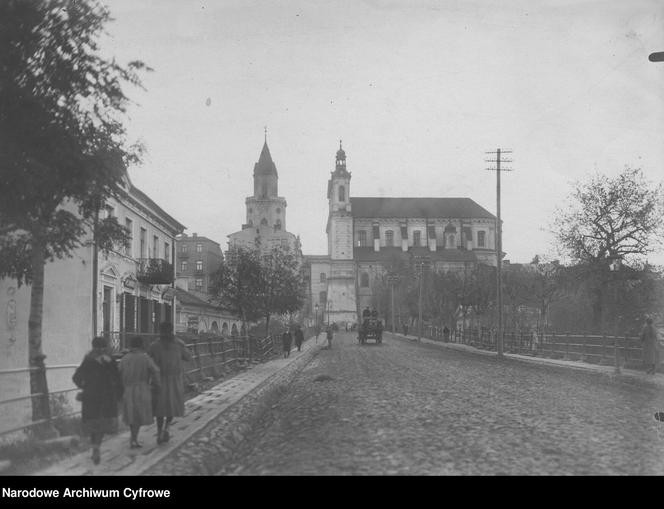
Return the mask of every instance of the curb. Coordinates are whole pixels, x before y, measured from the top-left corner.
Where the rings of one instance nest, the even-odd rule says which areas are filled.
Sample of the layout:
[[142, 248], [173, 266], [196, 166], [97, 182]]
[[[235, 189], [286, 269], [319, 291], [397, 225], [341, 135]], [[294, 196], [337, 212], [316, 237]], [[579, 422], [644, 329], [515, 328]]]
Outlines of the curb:
[[[631, 379], [654, 384], [659, 386], [664, 387], [664, 375], [658, 374], [651, 376], [646, 375], [638, 371], [621, 368], [621, 373], [614, 373], [614, 366], [602, 366], [582, 363], [577, 361], [567, 361], [561, 360], [527, 356], [519, 354], [504, 353], [504, 358], [531, 364], [551, 366], [604, 375], [614, 379]], [[445, 343], [428, 339], [429, 338], [421, 338], [421, 343], [431, 345], [442, 348], [466, 352], [472, 354], [498, 358], [495, 352], [483, 350], [467, 345], [452, 343]], [[396, 339], [405, 340], [417, 343], [417, 338], [406, 337], [403, 334], [387, 332]]]

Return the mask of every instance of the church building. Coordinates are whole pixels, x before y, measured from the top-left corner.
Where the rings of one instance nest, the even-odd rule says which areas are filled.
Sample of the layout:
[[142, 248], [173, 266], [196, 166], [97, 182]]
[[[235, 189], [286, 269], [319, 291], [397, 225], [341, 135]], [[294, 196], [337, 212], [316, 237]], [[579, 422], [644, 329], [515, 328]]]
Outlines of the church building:
[[327, 225], [328, 253], [324, 256], [307, 256], [306, 260], [310, 268], [310, 293], [312, 310], [317, 304], [323, 320], [341, 324], [357, 322], [360, 310], [373, 304], [372, 289], [375, 281], [394, 260], [423, 256], [429, 260], [433, 271], [461, 271], [476, 264], [496, 265], [495, 240], [496, 217], [469, 198], [413, 198], [351, 197], [351, 174], [346, 167], [346, 155], [341, 145], [336, 155], [336, 164], [328, 182], [327, 193], [329, 208]]

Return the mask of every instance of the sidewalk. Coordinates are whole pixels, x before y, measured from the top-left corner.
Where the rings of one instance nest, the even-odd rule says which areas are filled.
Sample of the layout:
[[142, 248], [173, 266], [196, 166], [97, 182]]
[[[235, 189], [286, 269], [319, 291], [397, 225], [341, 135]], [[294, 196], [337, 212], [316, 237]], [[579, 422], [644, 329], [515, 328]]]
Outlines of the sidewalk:
[[[554, 366], [603, 374], [613, 377], [643, 381], [653, 383], [664, 388], [664, 374], [658, 373], [654, 375], [648, 375], [644, 372], [636, 370], [621, 368], [621, 373], [617, 375], [614, 371], [614, 366], [592, 364], [579, 361], [563, 360], [509, 353], [504, 353], [505, 358], [533, 364]], [[423, 337], [420, 342], [433, 345], [443, 348], [464, 351], [475, 354], [493, 357], [498, 357], [496, 352], [479, 349], [468, 345], [453, 343], [447, 343], [428, 339]], [[400, 333], [393, 333], [385, 331], [386, 333], [399, 339], [417, 342], [417, 336], [405, 336]]]
[[101, 449], [101, 463], [95, 466], [90, 459], [91, 452], [87, 451], [72, 457], [34, 474], [34, 475], [57, 476], [113, 475], [126, 476], [135, 476], [140, 475], [167, 457], [229, 408], [258, 387], [266, 383], [284, 368], [300, 360], [304, 362], [323, 346], [323, 341], [315, 342], [313, 336], [304, 342], [301, 353], [293, 349], [289, 358], [278, 358], [265, 363], [252, 365], [245, 371], [221, 383], [186, 402], [184, 417], [174, 419], [170, 427], [171, 439], [167, 444], [156, 445], [156, 424], [141, 427], [139, 440], [144, 447], [137, 449], [129, 449], [129, 432], [124, 432], [104, 440]]

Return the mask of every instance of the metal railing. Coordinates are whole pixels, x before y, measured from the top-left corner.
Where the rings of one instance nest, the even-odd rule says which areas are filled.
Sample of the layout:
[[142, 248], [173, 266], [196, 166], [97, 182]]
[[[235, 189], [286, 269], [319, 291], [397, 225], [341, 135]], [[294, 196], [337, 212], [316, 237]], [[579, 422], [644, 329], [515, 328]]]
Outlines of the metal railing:
[[[278, 334], [261, 338], [246, 336], [222, 336], [210, 334], [181, 333], [176, 336], [184, 341], [192, 355], [192, 360], [185, 365], [185, 383], [189, 389], [194, 388], [207, 379], [213, 379], [226, 374], [253, 360], [263, 362], [279, 354], [281, 345]], [[159, 334], [143, 334], [111, 332], [105, 334], [109, 339], [109, 345], [115, 357], [119, 358], [126, 352], [126, 338], [134, 336], [144, 337], [144, 345], [146, 349], [158, 338]], [[50, 406], [54, 405], [53, 396], [80, 391], [76, 386], [62, 390], [51, 391], [47, 394], [40, 393], [18, 396], [0, 400], [0, 412], [5, 412], [5, 405], [48, 396]], [[51, 423], [60, 419], [76, 416], [80, 414], [80, 410], [55, 415], [51, 407], [51, 417], [0, 430], [0, 436], [28, 429], [41, 424]], [[1, 377], [11, 375], [26, 375], [25, 383], [29, 386], [28, 378], [31, 371], [37, 371], [41, 368], [19, 368], [15, 369], [0, 370], [0, 384], [4, 384]], [[47, 373], [54, 370], [67, 369], [71, 370], [72, 376], [78, 364], [45, 366]]]
[[[641, 369], [643, 362], [643, 346], [640, 338], [627, 335], [623, 336], [551, 332], [539, 333], [524, 331], [505, 331], [503, 338], [504, 352], [511, 353], [579, 361], [597, 364], [620, 366], [633, 369]], [[492, 351], [496, 351], [496, 331], [486, 328], [455, 329], [446, 334], [443, 328], [430, 326], [423, 329], [423, 337], [437, 341], [461, 344]]]

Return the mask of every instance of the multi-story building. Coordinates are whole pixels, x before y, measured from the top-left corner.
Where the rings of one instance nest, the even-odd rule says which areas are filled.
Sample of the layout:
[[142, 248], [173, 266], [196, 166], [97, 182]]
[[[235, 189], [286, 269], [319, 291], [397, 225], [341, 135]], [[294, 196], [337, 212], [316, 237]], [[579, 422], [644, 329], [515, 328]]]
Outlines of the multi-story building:
[[[48, 262], [45, 267], [42, 326], [42, 342], [50, 391], [71, 389], [73, 369], [90, 349], [91, 340], [94, 335], [104, 335], [110, 338], [115, 349], [120, 348], [127, 336], [139, 333], [155, 334], [161, 321], [174, 322], [174, 279], [175, 237], [184, 230], [184, 226], [168, 214], [151, 199], [127, 180], [125, 187], [118, 198], [107, 201], [102, 215], [112, 215], [130, 231], [130, 244], [105, 253], [96, 249], [89, 230], [85, 245], [75, 250], [71, 257]], [[3, 398], [21, 397], [30, 394], [28, 363], [28, 324], [31, 290], [30, 285], [18, 286], [13, 279], [1, 279], [0, 284], [0, 307], [7, 312], [7, 320], [0, 328], [0, 371], [12, 370], [11, 374], [4, 373], [1, 380]], [[13, 403], [3, 405], [0, 414], [0, 430], [19, 426], [30, 421], [30, 399], [19, 399]], [[78, 405], [73, 400], [75, 392], [64, 392], [72, 409]]]
[[223, 260], [220, 244], [206, 237], [194, 233], [190, 236], [183, 234], [178, 236], [176, 242], [178, 261], [176, 268], [178, 283], [185, 290], [199, 294], [209, 294], [212, 274], [218, 269]]
[[327, 194], [329, 209], [327, 225], [328, 249], [327, 256], [306, 256], [311, 273], [310, 280], [311, 310], [318, 304], [325, 316], [336, 322], [356, 322], [361, 309], [372, 304], [374, 282], [394, 260], [421, 256], [426, 257], [435, 271], [462, 270], [473, 264], [496, 265], [495, 240], [495, 216], [469, 198], [404, 198], [350, 197], [351, 173], [347, 170], [345, 151], [340, 147], [336, 155], [335, 168], [328, 182]]

